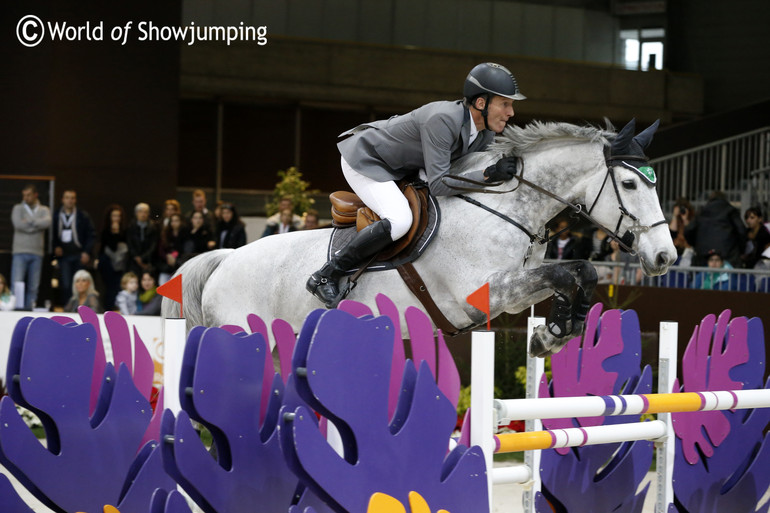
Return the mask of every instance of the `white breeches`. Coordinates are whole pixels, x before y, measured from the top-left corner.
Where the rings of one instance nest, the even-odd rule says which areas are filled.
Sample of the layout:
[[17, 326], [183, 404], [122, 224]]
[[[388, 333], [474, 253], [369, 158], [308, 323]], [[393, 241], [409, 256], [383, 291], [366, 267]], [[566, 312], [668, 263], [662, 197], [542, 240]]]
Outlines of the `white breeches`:
[[378, 182], [357, 172], [347, 163], [345, 159], [341, 157], [341, 165], [344, 176], [353, 190], [363, 202], [383, 219], [388, 219], [391, 225], [390, 233], [392, 240], [396, 240], [407, 233], [412, 223], [412, 214], [407, 200], [394, 181]]

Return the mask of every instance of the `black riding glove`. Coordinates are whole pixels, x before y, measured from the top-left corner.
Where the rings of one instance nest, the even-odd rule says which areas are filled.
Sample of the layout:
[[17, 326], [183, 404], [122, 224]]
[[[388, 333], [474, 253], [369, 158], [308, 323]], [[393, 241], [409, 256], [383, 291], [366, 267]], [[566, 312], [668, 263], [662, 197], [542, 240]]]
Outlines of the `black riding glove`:
[[486, 168], [483, 174], [488, 180], [486, 181], [506, 181], [512, 179], [516, 174], [518, 161], [516, 157], [506, 157], [500, 159], [497, 163]]

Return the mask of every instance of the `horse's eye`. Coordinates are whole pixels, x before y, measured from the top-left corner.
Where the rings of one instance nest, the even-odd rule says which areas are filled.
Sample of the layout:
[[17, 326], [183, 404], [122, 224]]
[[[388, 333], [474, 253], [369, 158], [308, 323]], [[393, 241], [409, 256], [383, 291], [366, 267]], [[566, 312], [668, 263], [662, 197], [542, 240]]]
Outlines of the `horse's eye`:
[[627, 190], [634, 190], [637, 188], [636, 181], [631, 179], [627, 180], [622, 181], [623, 188]]

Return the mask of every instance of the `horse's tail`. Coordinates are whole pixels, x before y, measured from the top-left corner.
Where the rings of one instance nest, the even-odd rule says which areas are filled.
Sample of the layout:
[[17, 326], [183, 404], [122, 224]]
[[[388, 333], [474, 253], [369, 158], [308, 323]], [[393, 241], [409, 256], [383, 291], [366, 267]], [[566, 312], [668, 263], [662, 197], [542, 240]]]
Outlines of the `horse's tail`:
[[[221, 249], [204, 253], [193, 258], [182, 265], [174, 275], [183, 275], [182, 283], [183, 311], [186, 321], [186, 327], [188, 332], [193, 326], [204, 325], [202, 306], [202, 293], [208, 279], [225, 258], [232, 253], [234, 249]], [[164, 297], [162, 302], [161, 313], [163, 318], [172, 318], [180, 316], [180, 304]]]

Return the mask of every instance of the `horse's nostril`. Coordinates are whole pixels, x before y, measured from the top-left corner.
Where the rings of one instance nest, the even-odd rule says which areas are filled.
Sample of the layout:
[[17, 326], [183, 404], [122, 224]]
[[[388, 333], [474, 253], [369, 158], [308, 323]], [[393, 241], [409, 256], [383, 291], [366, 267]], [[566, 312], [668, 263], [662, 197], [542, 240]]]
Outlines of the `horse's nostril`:
[[657, 267], [662, 267], [667, 265], [668, 263], [668, 258], [665, 252], [661, 252], [657, 254], [655, 261]]

